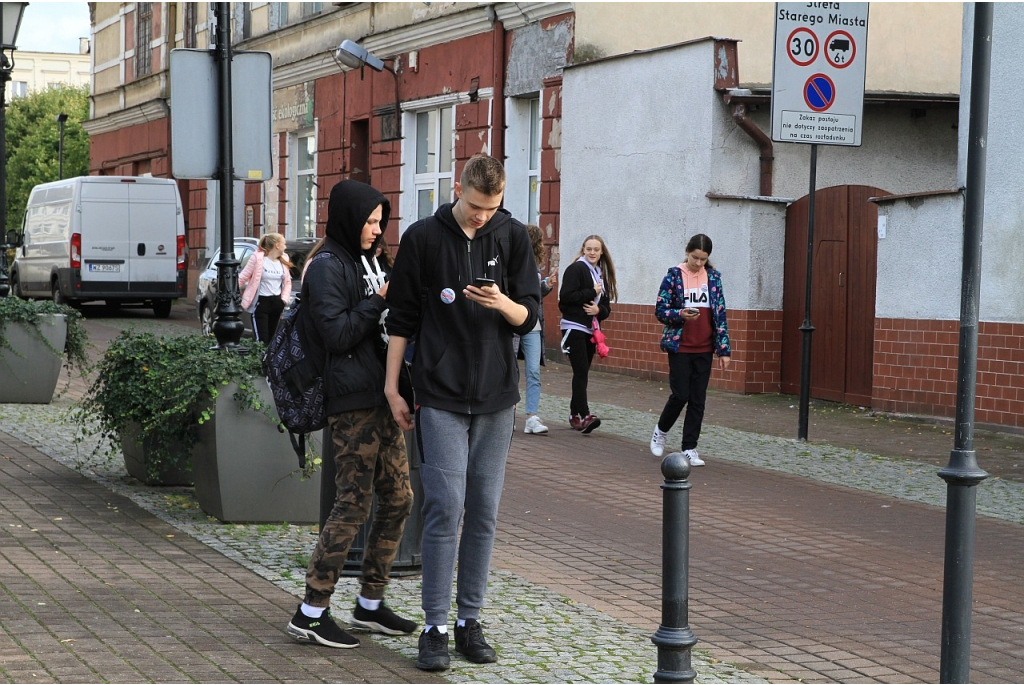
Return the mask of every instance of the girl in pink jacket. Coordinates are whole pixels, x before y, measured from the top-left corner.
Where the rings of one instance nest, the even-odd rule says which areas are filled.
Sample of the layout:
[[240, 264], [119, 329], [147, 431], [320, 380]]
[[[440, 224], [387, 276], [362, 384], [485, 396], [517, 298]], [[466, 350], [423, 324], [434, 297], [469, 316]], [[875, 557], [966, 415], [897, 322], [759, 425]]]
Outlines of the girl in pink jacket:
[[275, 331], [282, 313], [291, 296], [291, 282], [290, 269], [292, 265], [284, 251], [286, 244], [284, 236], [278, 233], [267, 233], [260, 239], [257, 250], [249, 260], [238, 278], [239, 286], [244, 288], [241, 304], [243, 309], [251, 313], [253, 328], [256, 339], [266, 343]]

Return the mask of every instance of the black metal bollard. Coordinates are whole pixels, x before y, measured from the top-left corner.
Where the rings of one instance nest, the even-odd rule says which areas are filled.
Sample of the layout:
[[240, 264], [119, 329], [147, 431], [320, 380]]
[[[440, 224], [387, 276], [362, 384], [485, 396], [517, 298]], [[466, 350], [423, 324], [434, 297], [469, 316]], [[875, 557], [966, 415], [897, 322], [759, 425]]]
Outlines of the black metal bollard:
[[658, 669], [654, 676], [655, 683], [692, 683], [697, 673], [691, 668], [691, 649], [698, 641], [688, 625], [688, 597], [689, 491], [692, 486], [687, 480], [691, 469], [689, 462], [681, 452], [674, 452], [664, 458], [661, 468], [665, 480], [662, 486], [663, 492], [663, 570], [662, 623], [651, 639], [658, 648]]

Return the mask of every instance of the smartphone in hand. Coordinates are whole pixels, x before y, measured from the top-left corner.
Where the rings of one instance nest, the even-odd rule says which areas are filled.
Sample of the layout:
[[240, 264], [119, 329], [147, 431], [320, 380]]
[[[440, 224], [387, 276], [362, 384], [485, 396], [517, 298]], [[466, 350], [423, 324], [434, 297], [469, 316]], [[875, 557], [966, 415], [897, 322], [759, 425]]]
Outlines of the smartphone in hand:
[[495, 280], [487, 278], [482, 277], [478, 277], [474, 279], [473, 285], [479, 288], [483, 288], [495, 284]]

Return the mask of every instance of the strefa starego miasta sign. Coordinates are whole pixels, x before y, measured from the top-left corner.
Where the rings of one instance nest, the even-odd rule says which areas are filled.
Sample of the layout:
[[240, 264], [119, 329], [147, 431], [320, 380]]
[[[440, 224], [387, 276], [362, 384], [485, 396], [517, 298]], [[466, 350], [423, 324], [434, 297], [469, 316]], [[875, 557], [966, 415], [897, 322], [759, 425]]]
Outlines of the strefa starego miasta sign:
[[869, 3], [776, 3], [771, 129], [773, 141], [812, 144], [858, 146], [861, 142], [866, 65]]

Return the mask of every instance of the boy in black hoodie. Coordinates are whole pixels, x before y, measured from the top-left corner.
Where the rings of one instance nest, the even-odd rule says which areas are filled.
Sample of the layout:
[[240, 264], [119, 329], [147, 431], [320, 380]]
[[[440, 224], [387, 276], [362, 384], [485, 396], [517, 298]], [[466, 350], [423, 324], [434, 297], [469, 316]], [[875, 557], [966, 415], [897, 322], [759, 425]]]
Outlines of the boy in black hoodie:
[[297, 639], [339, 648], [359, 647], [359, 640], [340, 628], [329, 614], [330, 601], [353, 540], [370, 513], [374, 493], [377, 497], [376, 512], [368, 535], [362, 565], [362, 588], [352, 614], [352, 626], [393, 635], [413, 633], [417, 624], [394, 614], [381, 600], [413, 501], [404, 436], [393, 418], [384, 395], [386, 337], [383, 328], [388, 285], [374, 255], [390, 216], [390, 203], [379, 191], [366, 184], [348, 180], [336, 184], [330, 194], [326, 237], [309, 255], [303, 280], [302, 305], [307, 308], [301, 333], [310, 345], [326, 352], [325, 372], [326, 408], [334, 446], [336, 501], [318, 539], [307, 570], [305, 597], [286, 630]]
[[[540, 289], [531, 241], [525, 227], [500, 207], [505, 186], [505, 171], [494, 157], [478, 154], [468, 161], [456, 188], [458, 202], [441, 206], [433, 216], [415, 223], [406, 230], [395, 262], [388, 294], [390, 340], [385, 391], [396, 421], [406, 431], [414, 428], [409, 406], [399, 393], [398, 381], [408, 338], [418, 336], [411, 370], [416, 403], [415, 424], [422, 462], [420, 471], [423, 488], [422, 599], [426, 626], [420, 637], [417, 667], [424, 670], [443, 670], [449, 667], [447, 622], [451, 604], [452, 579], [458, 559], [456, 650], [475, 663], [496, 662], [496, 651], [485, 641], [478, 619], [483, 605], [501, 491], [519, 395], [518, 370], [512, 344], [513, 333], [526, 334], [536, 325], [540, 303]], [[459, 520], [463, 521], [462, 536], [458, 539]]]

